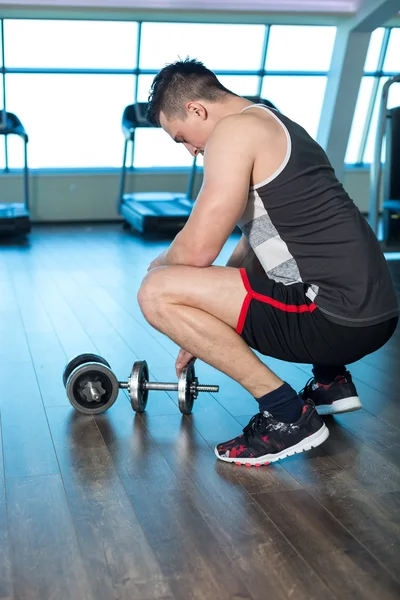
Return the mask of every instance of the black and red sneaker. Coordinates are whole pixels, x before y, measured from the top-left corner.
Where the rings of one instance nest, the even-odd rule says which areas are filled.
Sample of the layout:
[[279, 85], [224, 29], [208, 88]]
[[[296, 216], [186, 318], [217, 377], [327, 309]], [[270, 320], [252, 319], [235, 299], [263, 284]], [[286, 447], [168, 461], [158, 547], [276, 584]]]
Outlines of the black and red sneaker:
[[299, 393], [299, 396], [305, 401], [309, 400], [313, 402], [319, 415], [328, 415], [354, 411], [363, 408], [350, 374], [347, 370], [344, 375], [338, 375], [331, 384], [321, 384], [315, 378], [311, 378]]
[[259, 413], [252, 417], [248, 425], [243, 429], [243, 433], [232, 440], [219, 444], [215, 448], [215, 455], [221, 460], [227, 462], [233, 462], [239, 465], [254, 466], [259, 466], [277, 461], [291, 455], [309, 450], [323, 443], [329, 436], [329, 431], [311, 404], [305, 403], [300, 419], [293, 423], [284, 423], [273, 418], [271, 414], [266, 411]]

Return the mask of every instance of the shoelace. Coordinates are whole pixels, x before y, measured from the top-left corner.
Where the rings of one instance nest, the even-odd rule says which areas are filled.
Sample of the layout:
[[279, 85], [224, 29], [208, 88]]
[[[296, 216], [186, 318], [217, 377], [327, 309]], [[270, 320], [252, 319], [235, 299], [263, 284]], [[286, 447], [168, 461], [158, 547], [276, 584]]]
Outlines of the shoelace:
[[[312, 391], [313, 386], [316, 381], [315, 377], [311, 377], [307, 382], [304, 388], [299, 392], [298, 391], [298, 395], [304, 398], [308, 392]], [[352, 381], [352, 377], [349, 371], [346, 370], [343, 376], [345, 378], [346, 382], [351, 383]]]
[[299, 393], [298, 391], [298, 395], [303, 398], [311, 391], [315, 381], [315, 377], [311, 377], [307, 382], [304, 387]]
[[258, 413], [252, 417], [247, 425], [244, 427], [243, 432], [247, 439], [250, 435], [254, 438], [255, 431], [259, 429], [264, 426], [265, 426], [265, 422], [267, 419], [262, 413]]

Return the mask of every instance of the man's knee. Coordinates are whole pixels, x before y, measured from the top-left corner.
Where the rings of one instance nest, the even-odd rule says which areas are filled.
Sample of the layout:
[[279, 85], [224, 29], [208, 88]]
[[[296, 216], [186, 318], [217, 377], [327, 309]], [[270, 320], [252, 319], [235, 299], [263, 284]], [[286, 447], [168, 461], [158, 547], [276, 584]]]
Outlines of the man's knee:
[[165, 286], [165, 275], [163, 271], [166, 270], [162, 267], [157, 267], [148, 273], [143, 280], [138, 292], [137, 297], [138, 302], [143, 314], [148, 321], [151, 322], [156, 314], [160, 312], [163, 298], [163, 289]]

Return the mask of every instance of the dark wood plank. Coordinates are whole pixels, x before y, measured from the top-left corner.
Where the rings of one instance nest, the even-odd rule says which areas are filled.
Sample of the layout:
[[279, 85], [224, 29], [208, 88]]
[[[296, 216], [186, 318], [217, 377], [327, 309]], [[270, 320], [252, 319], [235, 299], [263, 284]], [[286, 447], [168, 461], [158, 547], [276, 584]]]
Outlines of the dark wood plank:
[[66, 600], [72, 599], [94, 600], [83, 565], [61, 478], [58, 474], [41, 477], [32, 477], [8, 478], [7, 483], [7, 493], [8, 513], [15, 598], [26, 600], [41, 600], [55, 598]]
[[164, 572], [168, 576], [173, 593], [177, 600], [185, 600], [189, 598], [205, 600], [212, 600], [216, 599], [229, 600], [233, 598], [250, 599], [251, 595], [237, 573], [235, 557], [226, 557], [212, 530], [195, 507], [187, 494], [182, 490], [157, 492], [147, 497], [135, 495], [132, 500], [137, 515]]
[[400, 586], [383, 566], [324, 508], [303, 489], [284, 492], [256, 494], [255, 498], [289, 541], [318, 572], [323, 581], [336, 597], [368, 599], [374, 599], [378, 596], [383, 599], [396, 599], [400, 592]]
[[[354, 380], [364, 411], [368, 412], [389, 424], [390, 428], [396, 427], [398, 430], [400, 427], [400, 406], [397, 399], [397, 385], [390, 385], [385, 379], [384, 374], [377, 370], [368, 376], [366, 375], [370, 369], [369, 365], [364, 363], [364, 359], [348, 367], [353, 376]], [[305, 374], [305, 378], [312, 376], [311, 370], [311, 366], [300, 364], [295, 366]], [[380, 385], [383, 381], [385, 385], [383, 387]], [[375, 388], [370, 385], [373, 381]]]
[[[41, 299], [33, 284], [31, 277], [21, 268], [10, 274], [12, 279], [30, 353], [44, 406], [57, 406], [69, 404], [62, 381], [61, 377], [67, 358], [52, 323], [45, 310]], [[26, 294], [26, 289], [30, 289], [30, 295]]]
[[[400, 490], [400, 470], [388, 461], [379, 453], [368, 446], [344, 428], [334, 418], [328, 417], [324, 419], [331, 434], [324, 444], [299, 456], [290, 457], [282, 461], [282, 466], [296, 478], [303, 487], [326, 485], [327, 480], [334, 489], [344, 479], [348, 483], [348, 476], [341, 472], [344, 470], [350, 475], [354, 484], [371, 493], [378, 494]], [[250, 416], [237, 417], [242, 425], [246, 425]]]
[[[396, 464], [396, 457], [399, 457], [394, 451], [400, 449], [400, 431], [386, 423], [364, 410], [361, 410], [356, 412], [345, 415], [336, 415], [336, 419], [340, 424], [344, 428], [352, 433], [366, 444], [374, 449], [379, 453], [386, 452], [385, 456], [395, 464], [400, 467], [400, 463]], [[388, 454], [388, 450], [393, 452]]]
[[[196, 371], [196, 375], [199, 379], [200, 383], [215, 385], [220, 385], [219, 393], [212, 394], [218, 402], [233, 416], [246, 414], [254, 410], [255, 414], [258, 410], [258, 405], [255, 401], [254, 397], [238, 383], [226, 375], [207, 364], [201, 361], [196, 361], [195, 365]], [[171, 375], [167, 374], [165, 376], [173, 376], [173, 369], [171, 369]]]
[[[285, 461], [285, 467], [295, 479], [347, 529], [366, 548], [391, 571], [393, 577], [398, 578], [398, 552], [400, 544], [400, 522], [398, 516], [387, 511], [386, 506], [387, 502], [385, 494], [371, 494], [369, 490], [362, 487], [354, 477], [327, 456], [317, 449], [304, 456], [295, 456]], [[399, 494], [398, 491], [391, 494]]]
[[376, 558], [382, 563], [395, 579], [400, 582], [399, 556], [400, 550], [400, 528], [399, 515], [391, 517], [387, 510], [385, 496], [368, 494], [364, 491], [355, 488], [351, 493], [340, 495], [313, 489], [312, 494], [340, 523], [348, 531]]
[[[144, 414], [141, 418], [144, 422], [146, 428], [158, 446], [181, 483], [189, 477], [196, 482], [201, 489], [206, 490], [217, 496], [214, 504], [223, 506], [223, 496], [228, 496], [233, 493], [232, 486], [238, 487], [238, 483], [250, 494], [255, 492], [297, 489], [300, 484], [279, 464], [271, 465], [269, 469], [240, 469], [235, 466], [218, 461], [213, 450], [206, 442], [196, 429], [194, 416], [152, 416]], [[242, 489], [243, 494], [240, 498], [246, 497]]]
[[2, 447], [1, 422], [0, 420], [0, 600], [11, 600], [13, 595], [11, 565], [9, 550], [7, 515], [4, 478], [3, 458]]
[[[98, 600], [199, 598], [299, 599], [392, 597], [398, 554], [400, 472], [398, 465], [399, 445], [395, 434], [400, 414], [396, 392], [396, 361], [400, 355], [399, 331], [382, 350], [351, 367], [365, 411], [327, 421], [332, 435], [322, 447], [262, 469], [242, 469], [216, 460], [213, 444], [236, 436], [258, 408], [253, 398], [237, 384], [204, 363], [195, 365], [200, 382], [220, 384], [220, 394], [200, 394], [191, 417], [181, 417], [174, 393], [150, 393], [147, 413], [135, 416], [124, 391], [110, 411], [95, 418], [82, 416], [70, 407], [60, 378], [67, 358], [84, 351], [95, 351], [105, 356], [120, 379], [126, 379], [135, 359], [148, 359], [152, 379], [175, 381], [176, 345], [151, 327], [142, 315], [135, 296], [149, 263], [169, 244], [164, 241], [145, 241], [113, 225], [45, 227], [33, 232], [30, 247], [9, 246], [0, 256], [0, 282], [4, 291], [0, 300], [0, 376], [6, 476], [21, 476], [61, 472], [75, 531], [81, 571], [86, 579], [82, 591], [76, 583], [74, 596], [84, 599], [86, 593]], [[260, 356], [265, 363], [296, 389], [302, 388], [310, 375], [310, 365], [293, 365]], [[38, 552], [56, 526], [54, 511], [43, 517], [45, 537], [34, 532]], [[59, 574], [58, 600], [72, 594], [66, 566]], [[26, 600], [0, 584], [0, 598]], [[35, 487], [33, 513], [47, 502]], [[30, 515], [21, 517], [20, 530], [34, 531]], [[231, 238], [217, 262], [222, 265], [236, 242]], [[0, 523], [0, 561], [8, 546]], [[54, 556], [45, 585], [52, 585], [51, 576], [59, 559]], [[46, 594], [46, 589], [33, 579], [33, 594]], [[268, 505], [274, 514], [269, 516], [260, 497], [275, 498]], [[53, 484], [49, 502], [54, 505], [60, 487]], [[7, 561], [0, 566], [0, 582], [7, 580]], [[5, 514], [2, 502], [0, 470], [0, 518]], [[68, 510], [61, 519], [60, 529], [67, 523]], [[56, 474], [38, 478], [56, 481]]]
[[382, 452], [378, 452], [360, 440], [347, 429], [343, 428], [335, 418], [327, 418], [326, 423], [330, 432], [330, 436], [326, 442], [321, 447], [326, 454], [336, 463], [348, 471], [361, 486], [373, 493], [380, 493], [391, 492], [400, 490], [400, 470], [390, 462], [383, 457]]
[[78, 415], [70, 409], [60, 408], [48, 408], [49, 420], [73, 520], [82, 552], [84, 565], [96, 600], [110, 599], [127, 600], [134, 598], [141, 600], [173, 600], [167, 579], [162, 573], [155, 557], [139, 525], [131, 504], [115, 468], [107, 448], [93, 418], [89, 416]]
[[[25, 334], [18, 309], [16, 307], [16, 300], [13, 294], [12, 299], [14, 306], [11, 310], [0, 310], [0, 364], [6, 364], [18, 362], [29, 362], [31, 358]], [[8, 298], [3, 298], [2, 301], [6, 300], [8, 302]], [[5, 296], [10, 294], [6, 291]]]
[[[141, 349], [139, 343], [128, 343], [114, 328], [109, 321], [94, 303], [82, 295], [81, 287], [76, 284], [72, 277], [66, 276], [59, 277], [55, 275], [54, 279], [63, 293], [74, 313], [95, 345], [98, 353], [105, 357], [120, 381], [127, 381], [134, 362], [144, 358], [140, 353]], [[178, 410], [176, 402], [172, 401], [170, 396], [163, 392], [151, 393], [151, 399], [148, 410], [151, 414], [177, 414]], [[149, 355], [149, 363], [151, 380], [155, 379], [152, 369], [153, 357]], [[119, 401], [128, 402], [126, 394], [121, 393]], [[157, 343], [150, 338], [152, 345]], [[160, 346], [159, 353], [164, 352]], [[169, 358], [166, 351], [164, 357]], [[176, 380], [176, 375], [172, 380]]]
[[[372, 388], [369, 384], [362, 381], [357, 377], [354, 377], [354, 382], [364, 410], [372, 414], [381, 419], [391, 426], [400, 429], [400, 405], [397, 399], [397, 395], [392, 392], [391, 395], [382, 393], [376, 389]], [[366, 368], [370, 368], [367, 364]]]
[[43, 307], [52, 323], [55, 332], [68, 358], [83, 352], [95, 352], [95, 346], [82, 325], [76, 317], [56, 285], [52, 282], [52, 272], [49, 270], [38, 270], [31, 274], [32, 284], [36, 292], [40, 297]]
[[[122, 307], [114, 300], [107, 290], [91, 281], [85, 272], [81, 272], [75, 271], [73, 275], [76, 280], [81, 286], [81, 293], [86, 295], [107, 319], [111, 322], [113, 327], [131, 348], [140, 359], [147, 359], [153, 365], [166, 365], [168, 360], [173, 365], [174, 357], [166, 351], [149, 331], [149, 329], [142, 326]], [[135, 297], [131, 300], [136, 302]]]
[[294, 592], [297, 598], [311, 598], [330, 597], [329, 592], [322, 584], [312, 567], [308, 566], [279, 533], [276, 528], [252, 499], [247, 490], [289, 490], [298, 487], [298, 483], [279, 465], [268, 469], [244, 469], [217, 461], [213, 452], [194, 427], [192, 417], [179, 418], [174, 416], [162, 417], [145, 417], [146, 426], [179, 479], [180, 483], [207, 524], [211, 527], [226, 555], [234, 560], [235, 571], [245, 583], [253, 598], [262, 600], [266, 597], [287, 598]]
[[[381, 457], [375, 452], [367, 447], [336, 424], [334, 433], [324, 445], [305, 454], [291, 457], [282, 462], [286, 470], [315, 498], [357, 539], [378, 559], [389, 569], [394, 577], [398, 579], [398, 554], [400, 534], [400, 524], [399, 515], [388, 515], [384, 501], [385, 495], [376, 493], [386, 488], [391, 489], [400, 483], [400, 472], [393, 478], [387, 478], [388, 471], [382, 471], [376, 463]], [[348, 453], [353, 459], [353, 468], [348, 471], [340, 467], [335, 460], [346, 440], [346, 433], [349, 446], [353, 451]], [[354, 458], [362, 445], [367, 452], [361, 478], [356, 467], [357, 462]], [[372, 495], [368, 474], [375, 484]], [[376, 471], [379, 471], [384, 480], [376, 476]], [[340, 435], [341, 431], [344, 435], [344, 440]], [[364, 470], [367, 465], [367, 476]], [[391, 471], [397, 471], [392, 467]]]
[[0, 387], [1, 391], [0, 404], [2, 419], [4, 457], [6, 477], [20, 477], [53, 474], [58, 474], [59, 470], [49, 429], [32, 363], [25, 362], [2, 365], [0, 369]]
[[121, 403], [106, 415], [96, 417], [96, 423], [104, 439], [116, 470], [128, 493], [140, 493], [146, 497], [156, 491], [180, 489], [180, 485], [173, 471], [145, 426], [145, 421], [133, 412], [128, 404]]
[[[377, 351], [372, 354], [368, 355], [361, 360], [359, 363], [374, 367], [374, 369], [379, 370], [384, 375], [388, 375], [391, 377], [397, 372], [400, 356], [400, 352], [397, 346], [397, 342], [392, 338], [387, 344]], [[354, 368], [351, 365], [350, 368]]]
[[125, 285], [119, 286], [107, 284], [105, 288], [109, 294], [118, 304], [123, 309], [127, 311], [143, 329], [147, 331], [151, 337], [158, 342], [160, 346], [164, 348], [171, 356], [176, 356], [179, 351], [179, 348], [176, 343], [150, 326], [143, 315], [136, 299], [137, 293], [140, 287], [143, 278], [145, 274], [145, 272], [139, 277], [128, 281], [129, 287], [125, 279]]

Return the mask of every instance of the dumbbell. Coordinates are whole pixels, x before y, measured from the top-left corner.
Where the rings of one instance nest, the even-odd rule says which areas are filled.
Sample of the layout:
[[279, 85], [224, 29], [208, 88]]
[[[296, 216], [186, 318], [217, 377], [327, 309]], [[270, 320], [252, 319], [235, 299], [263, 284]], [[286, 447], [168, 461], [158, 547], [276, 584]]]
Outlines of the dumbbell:
[[200, 385], [195, 375], [194, 363], [190, 362], [181, 372], [177, 383], [150, 382], [147, 361], [135, 361], [127, 382], [119, 382], [107, 361], [101, 356], [94, 354], [81, 354], [70, 361], [66, 366], [63, 373], [63, 381], [70, 402], [78, 411], [87, 414], [100, 414], [110, 408], [116, 400], [120, 389], [127, 389], [133, 410], [137, 412], [145, 411], [149, 390], [177, 391], [179, 408], [183, 414], [190, 414], [195, 400], [199, 392], [219, 392], [219, 386], [209, 385]]

